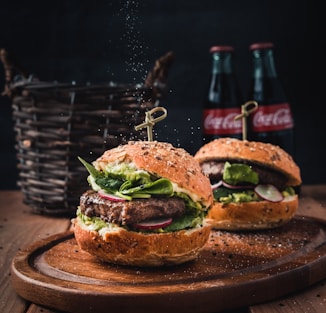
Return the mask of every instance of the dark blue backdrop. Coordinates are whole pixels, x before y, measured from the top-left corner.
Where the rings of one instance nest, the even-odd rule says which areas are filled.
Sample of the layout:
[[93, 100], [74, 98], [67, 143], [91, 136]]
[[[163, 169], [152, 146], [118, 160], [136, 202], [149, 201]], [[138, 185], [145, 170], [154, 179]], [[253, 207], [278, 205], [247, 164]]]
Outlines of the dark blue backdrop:
[[[169, 93], [160, 103], [168, 109], [168, 118], [156, 128], [158, 140], [168, 141], [193, 153], [200, 147], [201, 102], [204, 97], [210, 66], [209, 46], [217, 44], [233, 44], [236, 52], [236, 69], [244, 94], [247, 90], [250, 77], [250, 61], [249, 44], [259, 41], [272, 41], [275, 45], [276, 66], [292, 107], [296, 126], [296, 141], [297, 151], [295, 157], [302, 171], [303, 182], [308, 184], [325, 183], [326, 157], [323, 138], [326, 131], [326, 123], [322, 110], [324, 99], [323, 64], [325, 39], [322, 22], [323, 11], [316, 0], [293, 1], [289, 0], [232, 0], [138, 0], [112, 1], [104, 0], [80, 1], [76, 0], [30, 1], [13, 1], [1, 1], [0, 8], [0, 46], [14, 53], [24, 66], [42, 80], [69, 82], [102, 82], [112, 80], [116, 82], [142, 82], [155, 60], [168, 51], [175, 51], [176, 59], [168, 75]], [[15, 188], [17, 176], [10, 102], [7, 98], [0, 98], [0, 189]], [[0, 68], [1, 87], [4, 74]]]

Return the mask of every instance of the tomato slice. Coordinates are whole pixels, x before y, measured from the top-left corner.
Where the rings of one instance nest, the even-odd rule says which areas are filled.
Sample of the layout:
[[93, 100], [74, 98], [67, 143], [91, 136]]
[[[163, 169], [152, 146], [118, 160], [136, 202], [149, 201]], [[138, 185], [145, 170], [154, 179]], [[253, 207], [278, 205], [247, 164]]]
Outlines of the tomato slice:
[[158, 218], [160, 219], [156, 219], [142, 222], [136, 223], [133, 226], [136, 228], [146, 230], [150, 230], [154, 229], [163, 228], [171, 224], [173, 220], [172, 218]]
[[111, 194], [108, 193], [103, 190], [99, 190], [98, 192], [99, 196], [105, 199], [118, 202], [126, 201], [126, 199], [119, 197], [115, 195]]

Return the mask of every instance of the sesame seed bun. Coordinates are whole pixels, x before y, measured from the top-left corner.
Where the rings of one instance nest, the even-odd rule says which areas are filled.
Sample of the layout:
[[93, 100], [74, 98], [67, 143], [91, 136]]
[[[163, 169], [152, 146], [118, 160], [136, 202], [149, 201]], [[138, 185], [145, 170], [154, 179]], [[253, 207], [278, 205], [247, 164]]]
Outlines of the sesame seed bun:
[[147, 234], [129, 231], [122, 228], [118, 228], [114, 231], [108, 232], [101, 236], [97, 231], [89, 231], [78, 217], [74, 221], [74, 232], [76, 240], [80, 248], [103, 261], [115, 264], [132, 266], [151, 267], [176, 265], [195, 260], [209, 238], [211, 227], [207, 222], [203, 227], [166, 233], [153, 233]]
[[235, 203], [223, 203], [215, 201], [211, 207], [207, 216], [207, 221], [214, 229], [227, 230], [250, 230], [269, 229], [281, 226], [291, 220], [297, 211], [298, 205], [298, 195], [286, 197], [283, 201], [277, 202], [262, 201]]
[[108, 163], [118, 162], [133, 162], [137, 168], [147, 171], [161, 177], [166, 178], [180, 187], [186, 190], [195, 197], [197, 201], [203, 202], [207, 207], [212, 203], [213, 197], [210, 188], [210, 182], [202, 172], [201, 168], [196, 160], [187, 152], [181, 148], [177, 148], [166, 142], [150, 141], [130, 141], [128, 144], [122, 145], [107, 151], [92, 164], [99, 170], [104, 170]]

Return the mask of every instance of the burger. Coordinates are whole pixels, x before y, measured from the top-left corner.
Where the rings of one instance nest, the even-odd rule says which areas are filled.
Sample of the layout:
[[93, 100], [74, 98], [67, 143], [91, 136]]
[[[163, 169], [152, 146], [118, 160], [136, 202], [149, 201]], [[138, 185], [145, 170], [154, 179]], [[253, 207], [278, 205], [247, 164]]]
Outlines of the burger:
[[290, 155], [278, 146], [267, 143], [227, 138], [220, 138], [203, 145], [197, 152], [194, 157], [199, 163], [204, 173], [210, 180], [214, 197], [214, 201], [207, 216], [212, 228], [224, 230], [247, 230], [275, 228], [284, 224], [291, 220], [297, 210], [299, 202], [297, 191], [302, 182], [299, 168]]
[[80, 248], [101, 260], [120, 265], [143, 266], [159, 266], [181, 264], [195, 259], [208, 240], [211, 228], [206, 219], [208, 209], [213, 201], [213, 197], [209, 179], [203, 173], [197, 161], [187, 152], [181, 148], [176, 148], [168, 143], [156, 141], [131, 141], [126, 144], [122, 144], [105, 152], [91, 164], [79, 158], [89, 172], [88, 181], [90, 188], [81, 195], [75, 218], [72, 219], [75, 238]]

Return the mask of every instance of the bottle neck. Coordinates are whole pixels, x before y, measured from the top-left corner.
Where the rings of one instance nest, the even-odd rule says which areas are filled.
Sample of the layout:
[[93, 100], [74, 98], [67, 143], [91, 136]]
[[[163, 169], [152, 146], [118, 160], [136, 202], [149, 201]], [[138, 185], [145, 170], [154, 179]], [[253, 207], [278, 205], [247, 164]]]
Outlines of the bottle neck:
[[277, 72], [275, 66], [273, 51], [272, 49], [260, 49], [258, 50], [253, 50], [252, 52], [253, 68], [253, 78], [261, 78], [265, 77], [276, 78], [277, 76]]
[[212, 53], [212, 74], [215, 75], [220, 73], [229, 74], [233, 73], [233, 62], [232, 53], [230, 52], [214, 52], [216, 53]]

